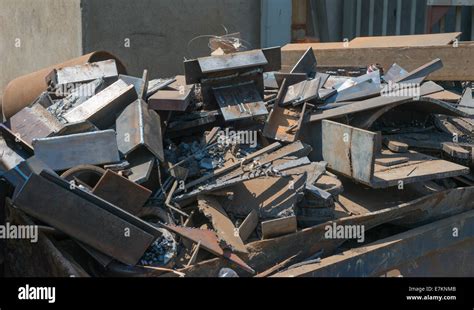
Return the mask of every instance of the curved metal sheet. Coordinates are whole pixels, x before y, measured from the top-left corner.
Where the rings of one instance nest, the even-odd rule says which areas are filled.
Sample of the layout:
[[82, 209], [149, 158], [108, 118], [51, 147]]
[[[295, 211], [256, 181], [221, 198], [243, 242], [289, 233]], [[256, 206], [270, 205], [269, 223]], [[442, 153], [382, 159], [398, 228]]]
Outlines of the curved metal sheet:
[[56, 64], [51, 66], [29, 74], [21, 76], [9, 82], [4, 91], [2, 99], [2, 111], [5, 118], [7, 119], [34, 101], [41, 93], [47, 89], [46, 76], [54, 69], [84, 64], [88, 62], [94, 62], [111, 59], [115, 59], [117, 67], [119, 73], [126, 74], [126, 69], [122, 62], [115, 56], [105, 51], [96, 51], [64, 62], [59, 64]]
[[431, 113], [448, 115], [453, 116], [468, 117], [470, 115], [458, 109], [452, 105], [443, 101], [426, 97], [421, 97], [418, 101], [412, 98], [391, 103], [376, 110], [371, 110], [355, 113], [353, 115], [350, 121], [350, 125], [356, 127], [363, 129], [369, 129], [375, 121], [383, 115], [396, 107], [403, 105], [405, 107], [410, 110]]

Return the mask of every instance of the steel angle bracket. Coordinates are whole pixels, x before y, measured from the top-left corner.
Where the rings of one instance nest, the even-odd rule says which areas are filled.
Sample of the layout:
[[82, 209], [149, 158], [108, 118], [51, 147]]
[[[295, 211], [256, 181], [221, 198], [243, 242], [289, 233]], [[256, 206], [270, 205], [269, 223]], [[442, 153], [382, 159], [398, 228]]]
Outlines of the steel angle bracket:
[[125, 109], [119, 116], [116, 121], [117, 141], [119, 151], [126, 156], [141, 146], [143, 146], [151, 152], [155, 156], [162, 161], [164, 161], [164, 157], [160, 117], [155, 111], [148, 109], [148, 106], [145, 101], [138, 99], [125, 108]]
[[221, 248], [219, 244], [218, 239], [215, 233], [209, 230], [177, 226], [173, 225], [160, 224], [165, 228], [179, 235], [184, 238], [196, 243], [200, 242], [200, 246], [204, 249], [215, 255], [223, 257], [234, 263], [249, 273], [253, 274], [256, 272], [235, 254], [229, 251], [226, 251]]

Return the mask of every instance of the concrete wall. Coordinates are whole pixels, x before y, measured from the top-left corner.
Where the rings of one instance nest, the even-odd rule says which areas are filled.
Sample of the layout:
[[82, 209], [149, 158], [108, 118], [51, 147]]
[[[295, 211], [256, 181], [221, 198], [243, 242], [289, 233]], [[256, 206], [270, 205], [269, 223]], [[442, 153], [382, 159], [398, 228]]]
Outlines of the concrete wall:
[[81, 37], [81, 23], [80, 0], [0, 0], [0, 98], [7, 83], [16, 77], [71, 58], [79, 56], [82, 52]]
[[[208, 55], [207, 38], [195, 41], [187, 52], [187, 45], [190, 40], [198, 35], [225, 34], [223, 24], [230, 32], [241, 31], [243, 39], [247, 40], [254, 49], [260, 47], [260, 0], [0, 0], [0, 99], [7, 83], [14, 78], [86, 53], [97, 50], [106, 50], [118, 56], [126, 65], [130, 74], [141, 75], [143, 69], [149, 69], [150, 77], [165, 77], [183, 73], [183, 57], [191, 58]], [[129, 48], [125, 43], [129, 38]]]
[[[165, 77], [183, 73], [183, 57], [194, 58], [200, 56], [209, 55], [208, 42], [207, 38], [196, 40], [187, 51], [188, 42], [195, 37], [201, 35], [225, 34], [222, 24], [231, 32], [241, 31], [242, 39], [249, 41], [253, 48], [258, 48], [260, 44], [260, 0], [254, 0], [106, 0], [82, 0], [83, 42], [84, 53], [104, 49], [120, 58], [125, 64], [130, 74], [141, 75], [143, 69], [148, 69], [151, 77]], [[128, 41], [130, 46], [125, 46]]]

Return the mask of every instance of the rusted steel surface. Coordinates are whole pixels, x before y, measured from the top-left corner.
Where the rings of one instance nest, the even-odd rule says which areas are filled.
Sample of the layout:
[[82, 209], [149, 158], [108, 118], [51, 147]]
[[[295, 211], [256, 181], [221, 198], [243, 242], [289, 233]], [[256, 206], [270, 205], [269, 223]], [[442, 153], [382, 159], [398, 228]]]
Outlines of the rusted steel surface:
[[118, 74], [117, 67], [114, 59], [107, 60], [83, 64], [84, 65], [68, 66], [63, 68], [55, 69], [46, 77], [48, 84], [54, 87], [61, 87], [69, 84], [89, 82], [99, 78], [110, 79], [117, 78]]
[[233, 251], [241, 253], [247, 253], [247, 251], [242, 240], [238, 234], [236, 234], [237, 229], [229, 218], [227, 214], [220, 204], [218, 200], [211, 196], [201, 195], [203, 196], [198, 196], [198, 208], [204, 215], [210, 219], [213, 226], [216, 231], [218, 238], [227, 244]]
[[[345, 217], [334, 221], [338, 225], [364, 225], [366, 231], [385, 223], [407, 219], [411, 223], [424, 223], [439, 219], [447, 218], [454, 215], [474, 209], [474, 187], [453, 189], [428, 195], [412, 201], [391, 207], [359, 215]], [[331, 256], [334, 252], [347, 239], [327, 239], [323, 236], [326, 232], [325, 226], [333, 222], [328, 222], [301, 230], [293, 234], [272, 239], [253, 242], [247, 245], [249, 253], [247, 257], [243, 257], [256, 272], [261, 272], [297, 253], [297, 259], [302, 260], [322, 250], [324, 254], [323, 257]], [[198, 266], [183, 271], [189, 276], [212, 276], [226, 263], [221, 260], [211, 260], [203, 263]], [[273, 249], [278, 247], [281, 251], [274, 252]], [[452, 210], [453, 205], [460, 206]]]
[[121, 73], [126, 74], [126, 70], [123, 64], [116, 57], [109, 53], [104, 51], [96, 51], [62, 63], [51, 66], [30, 74], [19, 77], [11, 81], [5, 88], [2, 99], [2, 111], [4, 116], [8, 119], [17, 112], [34, 101], [36, 97], [48, 88], [45, 78], [52, 70], [70, 66], [81, 65], [89, 62], [93, 62], [110, 59], [114, 59], [116, 61], [118, 72]]
[[114, 124], [116, 114], [120, 113], [124, 108], [137, 99], [137, 94], [133, 86], [126, 84], [123, 80], [119, 80], [83, 103], [67, 112], [63, 117], [70, 123], [77, 122], [86, 120], [91, 122], [99, 128], [104, 130]]
[[117, 146], [116, 135], [113, 130], [105, 130], [88, 133], [83, 133], [65, 136], [38, 139], [34, 140], [33, 145], [35, 149], [35, 155], [41, 160], [54, 170], [64, 170], [82, 164], [98, 164], [111, 163], [119, 161], [119, 155]]
[[141, 209], [152, 193], [151, 191], [125, 178], [110, 170], [107, 170], [95, 186], [92, 191], [93, 194], [133, 214], [137, 214]]
[[162, 136], [160, 116], [154, 111], [150, 110], [146, 102], [139, 99], [128, 105], [118, 117], [116, 121], [117, 141], [119, 151], [126, 156], [140, 147], [143, 147], [150, 151], [151, 153], [162, 161], [164, 160]]
[[[15, 199], [14, 204], [23, 211], [106, 254], [128, 264], [136, 264], [145, 251], [154, 239], [153, 236], [121, 218], [114, 216], [90, 201], [78, 196], [70, 190], [62, 187], [35, 174], [32, 174]], [[127, 230], [131, 231], [128, 237], [123, 233]]]
[[24, 141], [31, 145], [34, 138], [45, 138], [56, 134], [61, 131], [64, 127], [57, 119], [40, 104], [36, 103], [29, 107], [24, 108], [10, 118], [10, 124], [12, 132], [22, 137]]
[[250, 82], [244, 84], [220, 87], [218, 88], [213, 88], [213, 92], [220, 107], [222, 114], [226, 121], [238, 120], [241, 119], [266, 115], [269, 114], [262, 99], [254, 83]]
[[376, 161], [378, 157], [386, 158], [388, 154], [397, 154], [387, 151], [383, 154], [376, 152], [376, 135], [372, 132], [326, 120], [322, 120], [322, 129], [323, 159], [328, 162], [328, 167], [339, 173], [350, 177], [357, 181], [368, 185], [374, 188], [383, 188], [398, 185], [402, 182], [405, 184], [449, 177], [461, 175], [469, 173], [469, 168], [447, 161], [412, 151], [405, 153], [407, 161], [391, 165], [388, 168], [385, 164], [380, 165]]
[[[90, 275], [82, 268], [77, 263], [73, 262], [61, 252], [48, 235], [39, 231], [37, 243], [32, 243], [26, 239], [7, 239], [5, 252], [6, 256], [5, 272], [7, 277], [89, 277]], [[34, 225], [33, 221], [21, 211], [11, 205], [11, 201], [7, 201], [7, 207], [9, 211], [9, 223], [16, 225]]]
[[203, 249], [205, 249], [215, 255], [221, 256], [242, 268], [244, 270], [252, 274], [254, 273], [254, 270], [250, 267], [241, 259], [235, 254], [229, 251], [224, 251], [219, 245], [217, 237], [214, 232], [207, 230], [193, 228], [174, 226], [168, 225], [164, 225], [164, 227], [177, 234], [196, 243], [200, 242]]
[[[378, 276], [391, 270], [404, 263], [415, 260], [432, 252], [464, 242], [474, 240], [474, 211], [469, 211], [435, 222], [380, 240], [357, 249], [349, 250], [338, 255], [326, 258], [319, 263], [306, 265], [278, 273], [273, 276], [277, 277], [297, 277], [301, 276], [310, 277], [363, 277]], [[453, 237], [453, 226], [463, 231], [458, 237]]]
[[375, 110], [354, 113], [351, 120], [351, 125], [364, 129], [370, 128], [374, 122], [384, 114], [393, 109], [400, 106], [402, 108], [408, 111], [418, 111], [455, 116], [466, 117], [469, 115], [448, 103], [428, 97], [422, 97], [417, 100], [412, 98], [407, 100], [403, 100], [391, 103]]

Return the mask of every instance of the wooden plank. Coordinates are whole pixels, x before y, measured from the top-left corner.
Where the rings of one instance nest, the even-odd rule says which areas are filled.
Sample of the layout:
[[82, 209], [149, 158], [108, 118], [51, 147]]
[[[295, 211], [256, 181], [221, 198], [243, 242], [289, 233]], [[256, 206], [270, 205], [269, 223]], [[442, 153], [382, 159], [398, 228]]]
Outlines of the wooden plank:
[[[349, 277], [363, 277], [378, 276], [404, 263], [412, 261], [433, 251], [438, 251], [449, 246], [474, 238], [474, 211], [470, 211], [438, 221], [383, 239], [362, 247], [346, 251], [340, 254], [322, 259], [319, 263], [302, 266], [275, 274], [276, 277], [297, 277], [301, 276], [310, 277], [326, 277], [330, 276]], [[453, 227], [462, 227], [462, 233], [457, 237], [453, 239]]]
[[427, 46], [381, 47], [372, 47], [352, 48], [351, 46], [344, 48], [342, 43], [318, 44], [288, 44], [282, 48], [282, 67], [292, 67], [309, 47], [312, 47], [319, 66], [352, 67], [373, 63], [377, 63], [381, 64], [383, 68], [388, 69], [393, 63], [397, 63], [402, 67], [409, 71], [415, 69], [430, 59], [440, 58], [444, 64], [443, 68], [431, 74], [429, 78], [432, 80], [441, 80], [463, 81], [474, 80], [474, 72], [470, 69], [474, 46], [474, 42], [462, 42], [456, 47], [449, 45]]
[[296, 232], [297, 228], [297, 223], [296, 216], [290, 216], [261, 222], [262, 228], [262, 239], [268, 239]]
[[258, 218], [258, 213], [256, 210], [252, 210], [244, 220], [241, 224], [238, 229], [240, 237], [244, 242], [247, 240], [256, 228], [258, 224], [259, 216]]

